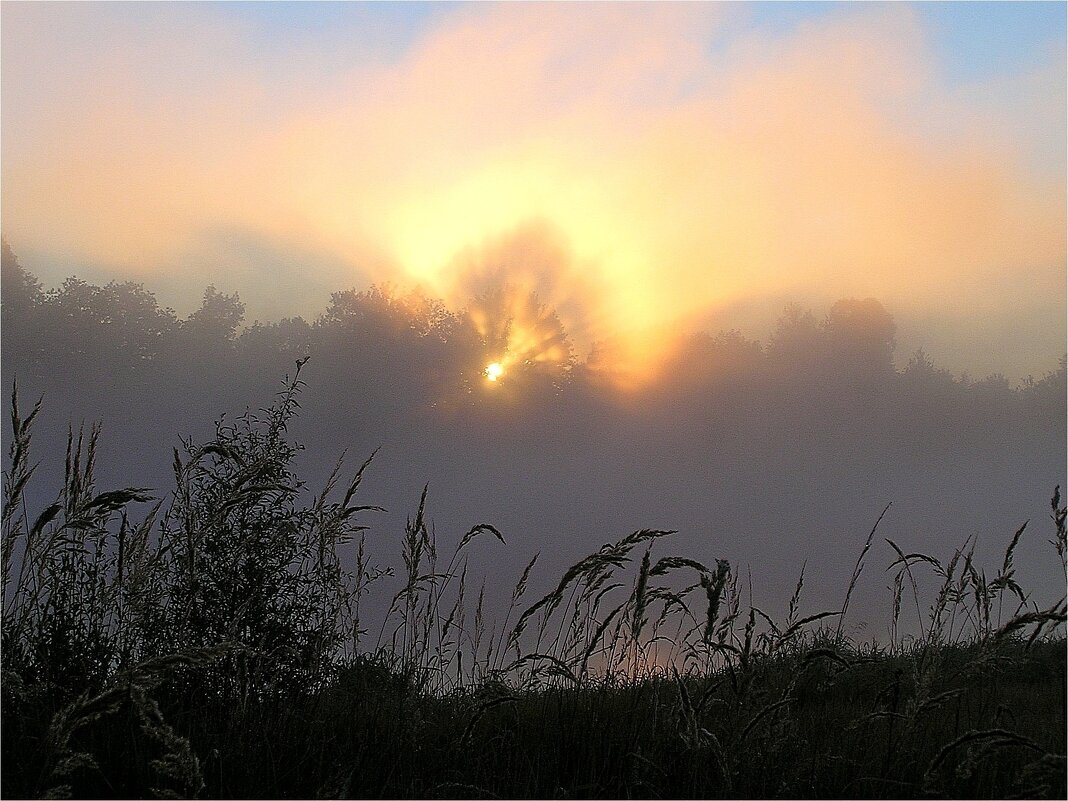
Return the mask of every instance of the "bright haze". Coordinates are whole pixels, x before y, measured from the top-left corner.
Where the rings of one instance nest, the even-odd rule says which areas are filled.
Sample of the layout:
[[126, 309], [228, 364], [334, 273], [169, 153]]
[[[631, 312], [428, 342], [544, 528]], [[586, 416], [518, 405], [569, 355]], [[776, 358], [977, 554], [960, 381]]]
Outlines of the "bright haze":
[[[887, 535], [942, 552], [975, 535], [994, 552], [1026, 517], [1042, 524], [1054, 483], [1064, 483], [1066, 168], [1065, 7], [1061, 4], [626, 4], [4, 3], [2, 12], [2, 225], [13, 256], [43, 284], [37, 323], [73, 300], [46, 293], [74, 274], [96, 286], [138, 282], [192, 332], [208, 284], [244, 303], [244, 316], [210, 366], [159, 355], [152, 381], [123, 367], [93, 372], [43, 323], [34, 342], [5, 319], [4, 384], [17, 372], [60, 421], [102, 418], [114, 444], [116, 482], [162, 484], [176, 434], [207, 429], [218, 411], [262, 405], [294, 355], [311, 355], [302, 435], [312, 464], [384, 447], [368, 491], [403, 519], [427, 480], [442, 532], [482, 521], [498, 524], [519, 546], [499, 564], [509, 571], [535, 549], [554, 549], [556, 567], [635, 527], [680, 528], [679, 550], [751, 563], [776, 599], [807, 556], [839, 587], [879, 510], [893, 500]], [[381, 328], [345, 329], [358, 310], [385, 297], [440, 299], [438, 326], [409, 347]], [[287, 347], [275, 322], [301, 316]], [[1034, 559], [1045, 560], [1045, 532], [1034, 535]], [[1044, 566], [1036, 574], [1054, 584], [1058, 570]], [[13, 286], [5, 271], [5, 318]]]
[[[1057, 4], [983, 9], [871, 4], [804, 7], [651, 4], [411, 6], [284, 4], [9, 4], [3, 11], [3, 224], [8, 241], [49, 280], [79, 272], [151, 282], [167, 305], [191, 311], [206, 280], [241, 293], [253, 318], [319, 311], [331, 290], [373, 281], [418, 282], [455, 303], [464, 303], [472, 263], [518, 264], [581, 340], [620, 337], [629, 367], [641, 370], [660, 357], [675, 333], [703, 322], [765, 334], [786, 299], [822, 304], [848, 296], [875, 296], [896, 314], [904, 344], [923, 344], [956, 368], [1018, 376], [1047, 369], [1063, 351], [1065, 220], [1064, 12]], [[532, 247], [550, 257], [530, 270]]]

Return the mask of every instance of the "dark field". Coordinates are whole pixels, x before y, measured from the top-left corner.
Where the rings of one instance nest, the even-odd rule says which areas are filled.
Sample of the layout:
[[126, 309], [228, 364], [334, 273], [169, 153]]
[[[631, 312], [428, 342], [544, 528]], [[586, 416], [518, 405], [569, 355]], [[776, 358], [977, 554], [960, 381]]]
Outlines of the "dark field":
[[[751, 583], [724, 561], [709, 565], [670, 554], [671, 531], [640, 530], [581, 559], [552, 588], [527, 587], [533, 561], [518, 580], [508, 610], [491, 608], [485, 583], [468, 575], [466, 552], [500, 533], [490, 525], [475, 526], [456, 545], [438, 542], [426, 514], [426, 495], [404, 531], [397, 570], [370, 563], [361, 522], [374, 508], [357, 499], [364, 467], [312, 493], [291, 469], [297, 448], [286, 436], [304, 384], [294, 377], [268, 410], [218, 425], [213, 440], [174, 451], [175, 490], [161, 501], [136, 488], [103, 492], [94, 486], [96, 431], [71, 434], [63, 488], [55, 504], [30, 512], [23, 496], [34, 463], [28, 453], [37, 407], [27, 414], [13, 397], [10, 461], [4, 484], [3, 789], [4, 797], [763, 797], [1065, 797], [1066, 704], [1065, 603], [1039, 609], [1015, 580], [1014, 551], [1031, 526], [1008, 535], [1001, 565], [979, 566], [967, 545], [944, 564], [923, 553], [904, 554], [889, 540], [893, 641], [856, 643], [841, 632], [853, 587], [876, 553], [879, 522], [858, 546], [860, 557], [840, 609], [802, 612], [803, 568], [786, 619], [775, 621], [751, 603]], [[1052, 503], [1049, 557], [1065, 559], [1065, 509], [1057, 492]], [[361, 603], [386, 589], [390, 577], [401, 583], [384, 616], [361, 617]]]

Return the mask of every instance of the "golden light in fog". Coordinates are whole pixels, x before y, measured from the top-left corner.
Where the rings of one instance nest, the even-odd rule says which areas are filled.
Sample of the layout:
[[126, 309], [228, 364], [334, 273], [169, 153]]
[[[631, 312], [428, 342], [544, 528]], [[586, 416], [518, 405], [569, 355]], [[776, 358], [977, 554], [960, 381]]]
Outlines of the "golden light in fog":
[[[4, 108], [3, 231], [17, 251], [48, 253], [48, 263], [90, 263], [138, 281], [171, 270], [175, 287], [223, 280], [249, 304], [249, 318], [317, 313], [323, 287], [389, 283], [420, 288], [458, 310], [503, 278], [521, 289], [485, 310], [484, 345], [508, 371], [565, 364], [569, 353], [550, 341], [537, 313], [515, 309], [530, 290], [558, 313], [579, 361], [597, 346], [598, 374], [629, 386], [657, 380], [678, 338], [691, 330], [734, 326], [760, 336], [788, 300], [824, 305], [847, 296], [875, 296], [904, 320], [942, 320], [939, 337], [979, 369], [1027, 373], [1032, 352], [1060, 354], [1065, 223], [1063, 152], [1064, 68], [1056, 47], [1019, 74], [994, 74], [966, 85], [944, 82], [924, 17], [908, 4], [873, 4], [779, 28], [738, 24], [724, 4], [485, 4], [443, 17], [393, 57], [383, 52], [332, 74], [318, 61], [322, 45], [311, 36], [287, 51], [293, 73], [278, 85], [247, 59], [246, 25], [185, 8], [151, 22], [90, 10], [86, 18], [61, 4], [5, 4], [4, 84], [14, 100]], [[1043, 319], [1029, 349], [1000, 344], [991, 314], [1003, 325], [1021, 315]], [[188, 42], [214, 42], [216, 64], [204, 71]], [[306, 262], [323, 272], [310, 282], [290, 266]], [[1034, 287], [1010, 304], [1003, 287]], [[76, 88], [85, 74], [93, 75], [91, 94]], [[95, 47], [82, 47], [92, 17]], [[176, 37], [169, 22], [181, 19], [187, 34]], [[298, 292], [274, 287], [275, 272]]]
[[504, 370], [503, 366], [498, 362], [491, 362], [485, 369], [485, 374], [488, 380], [495, 383], [503, 374]]

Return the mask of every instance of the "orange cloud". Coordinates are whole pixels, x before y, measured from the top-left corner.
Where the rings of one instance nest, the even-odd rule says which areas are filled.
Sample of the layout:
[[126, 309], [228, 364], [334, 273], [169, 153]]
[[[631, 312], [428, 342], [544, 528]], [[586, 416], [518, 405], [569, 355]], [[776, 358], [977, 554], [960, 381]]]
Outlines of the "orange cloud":
[[[976, 98], [939, 88], [921, 30], [908, 7], [865, 7], [832, 22], [808, 23], [784, 39], [751, 33], [710, 54], [722, 7], [699, 5], [547, 5], [479, 5], [447, 18], [396, 61], [364, 64], [313, 88], [298, 81], [279, 91], [244, 60], [238, 32], [217, 19], [207, 41], [219, 63], [184, 83], [168, 80], [154, 64], [197, 59], [163, 27], [150, 36], [119, 41], [95, 62], [83, 92], [66, 98], [62, 125], [37, 123], [44, 136], [4, 143], [4, 227], [7, 237], [135, 272], [151, 265], [173, 272], [196, 259], [203, 230], [229, 226], [272, 242], [330, 254], [377, 279], [421, 284], [462, 306], [486, 271], [509, 270], [558, 309], [582, 350], [598, 339], [612, 339], [619, 369], [639, 378], [670, 348], [679, 331], [763, 298], [799, 297], [820, 303], [844, 296], [876, 296], [896, 313], [929, 315], [948, 304], [975, 307], [974, 326], [1004, 297], [1005, 285], [1023, 280], [1045, 292], [1063, 290], [1066, 210], [1063, 168], [1035, 166], [1034, 146], [1003, 119], [978, 128], [960, 126], [960, 119], [998, 117], [998, 97], [1033, 97], [1029, 108], [1064, 108], [1062, 63]], [[30, 38], [42, 32], [20, 17], [63, 17], [64, 10], [5, 10], [4, 41], [32, 64]], [[1064, 315], [1049, 338], [1032, 346], [1059, 356]], [[5, 54], [5, 92], [21, 66]], [[5, 122], [35, 117], [5, 104]], [[1005, 352], [1006, 372], [1028, 354]]]

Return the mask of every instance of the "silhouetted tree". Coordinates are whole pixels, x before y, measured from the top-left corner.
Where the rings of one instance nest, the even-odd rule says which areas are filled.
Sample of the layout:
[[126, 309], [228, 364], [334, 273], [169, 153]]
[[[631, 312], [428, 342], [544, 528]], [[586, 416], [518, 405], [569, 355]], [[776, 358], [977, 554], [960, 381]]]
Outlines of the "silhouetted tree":
[[238, 339], [238, 344], [241, 355], [253, 360], [279, 354], [287, 359], [296, 359], [309, 355], [312, 348], [313, 334], [312, 326], [301, 317], [283, 319], [276, 323], [272, 322], [264, 323], [258, 321], [244, 330]]
[[764, 356], [760, 343], [746, 338], [736, 329], [712, 335], [705, 332], [699, 332], [688, 337], [672, 359], [669, 369], [672, 383], [688, 385], [705, 383], [709, 381], [722, 382], [736, 381], [743, 376], [760, 372], [764, 362]]
[[803, 373], [814, 370], [821, 362], [823, 338], [820, 328], [811, 311], [805, 310], [798, 303], [791, 303], [786, 306], [768, 343], [766, 352], [770, 362], [780, 369], [786, 367], [798, 373]]
[[141, 371], [159, 355], [166, 339], [174, 333], [178, 322], [172, 310], [160, 308], [153, 294], [136, 282], [110, 283], [101, 287], [70, 277], [58, 288], [44, 294], [40, 307], [43, 323], [47, 326], [53, 369], [62, 366], [79, 374], [93, 371], [114, 376]]
[[205, 290], [201, 307], [182, 323], [182, 331], [195, 342], [210, 345], [233, 342], [236, 337], [238, 328], [244, 317], [245, 308], [237, 293], [227, 295], [219, 292], [214, 285], [210, 285]]
[[[573, 520], [589, 520], [591, 528], [630, 524], [655, 508], [686, 526], [711, 520], [729, 538], [731, 526], [779, 526], [786, 517], [811, 539], [828, 520], [842, 532], [898, 491], [931, 497], [940, 489], [983, 495], [983, 514], [1027, 483], [1044, 486], [1062, 479], [1065, 414], [1065, 368], [1012, 389], [999, 376], [967, 385], [920, 352], [899, 373], [893, 370], [894, 323], [876, 301], [842, 300], [820, 318], [796, 304], [787, 307], [765, 349], [735, 332], [686, 337], [660, 381], [618, 390], [613, 368], [626, 364], [626, 350], [604, 342], [578, 364], [560, 317], [531, 293], [485, 293], [458, 315], [421, 293], [400, 294], [387, 287], [334, 293], [328, 308], [312, 322], [298, 318], [242, 328], [244, 310], [239, 298], [209, 287], [198, 310], [181, 322], [137, 283], [96, 286], [74, 279], [46, 293], [4, 248], [2, 364], [6, 381], [16, 372], [26, 398], [44, 393], [59, 420], [104, 419], [106, 447], [122, 445], [139, 484], [158, 486], [166, 479], [139, 455], [170, 448], [175, 433], [190, 433], [222, 411], [258, 403], [296, 359], [312, 356], [304, 373], [313, 388], [299, 426], [318, 448], [383, 448], [383, 462], [398, 480], [385, 503], [396, 510], [411, 502], [407, 489], [430, 479], [454, 520], [491, 499], [532, 532], [546, 530], [561, 543]], [[483, 372], [504, 347], [517, 357], [498, 384], [489, 384]], [[978, 521], [976, 507], [961, 499], [952, 510], [961, 520]], [[66, 443], [62, 429], [43, 448], [62, 453]], [[732, 547], [749, 547], [737, 536]]]
[[20, 364], [32, 363], [39, 348], [42, 344], [40, 334], [35, 330], [40, 322], [39, 306], [43, 296], [39, 281], [20, 265], [7, 241], [3, 239], [0, 243], [2, 254], [0, 261], [0, 317], [3, 346], [8, 353], [14, 354]]
[[440, 337], [448, 330], [453, 318], [441, 302], [416, 292], [399, 296], [391, 286], [371, 286], [365, 291], [349, 290], [332, 293], [330, 305], [317, 322], [322, 329], [348, 336], [359, 336], [371, 334], [378, 338], [396, 338], [434, 336]]
[[1046, 374], [1043, 378], [1036, 380], [1030, 376], [1023, 382], [1021, 393], [1026, 401], [1033, 405], [1037, 409], [1045, 410], [1057, 414], [1062, 414], [1068, 392], [1068, 356], [1062, 356], [1057, 369]]
[[933, 361], [923, 348], [918, 348], [910, 357], [902, 373], [905, 384], [921, 388], [929, 388], [936, 385], [948, 387], [955, 383], [951, 371], [936, 367]]
[[484, 350], [480, 370], [490, 361], [508, 364], [508, 383], [519, 391], [528, 394], [528, 400], [534, 403], [532, 396], [551, 395], [562, 387], [575, 361], [572, 343], [557, 312], [542, 302], [535, 290], [525, 291], [503, 283], [486, 291], [473, 300], [467, 311], [467, 318], [481, 337]]
[[39, 303], [42, 295], [41, 285], [38, 279], [21, 266], [6, 239], [0, 239], [0, 248], [2, 252], [0, 259], [0, 284], [2, 284], [2, 311], [5, 316], [9, 314], [24, 315], [28, 314], [35, 304]]
[[845, 299], [837, 301], [831, 308], [823, 328], [828, 338], [829, 356], [836, 361], [835, 369], [853, 373], [862, 378], [885, 377], [893, 372], [893, 354], [895, 343], [896, 326], [892, 317], [881, 304], [872, 297], [863, 300]]

